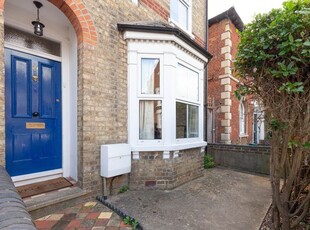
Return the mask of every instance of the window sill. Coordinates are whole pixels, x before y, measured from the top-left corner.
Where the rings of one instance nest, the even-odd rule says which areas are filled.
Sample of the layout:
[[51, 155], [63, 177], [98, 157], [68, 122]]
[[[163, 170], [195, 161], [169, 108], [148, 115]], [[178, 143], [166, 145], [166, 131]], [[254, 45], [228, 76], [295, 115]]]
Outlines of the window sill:
[[180, 29], [181, 30], [186, 34], [193, 40], [195, 39], [195, 36], [193, 35], [191, 30], [187, 30], [177, 22], [174, 20], [170, 18], [168, 18], [168, 20], [169, 24]]
[[131, 151], [134, 152], [153, 151], [177, 151], [187, 149], [198, 148], [207, 146], [207, 142], [202, 141], [200, 142], [186, 143], [169, 145], [165, 146], [156, 146], [152, 145], [148, 146], [131, 146]]
[[246, 134], [239, 134], [240, 139], [241, 138], [244, 137], [248, 137], [250, 135]]

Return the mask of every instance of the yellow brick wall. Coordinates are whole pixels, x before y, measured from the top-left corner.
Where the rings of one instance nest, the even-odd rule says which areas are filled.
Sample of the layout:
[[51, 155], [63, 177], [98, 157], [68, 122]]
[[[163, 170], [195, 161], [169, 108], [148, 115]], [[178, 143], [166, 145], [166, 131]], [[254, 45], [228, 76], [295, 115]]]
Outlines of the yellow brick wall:
[[[138, 5], [134, 4], [131, 0], [74, 0], [66, 1], [64, 6], [62, 0], [50, 0], [55, 6], [60, 8], [68, 16], [76, 31], [79, 43], [78, 48], [78, 170], [78, 179], [79, 184], [83, 189], [97, 193], [102, 192], [102, 181], [99, 173], [100, 161], [100, 145], [104, 144], [119, 143], [127, 142], [127, 111], [128, 107], [127, 92], [127, 51], [126, 42], [123, 40], [122, 35], [117, 29], [117, 23], [123, 22], [140, 21], [163, 21], [168, 20], [161, 15], [157, 14], [158, 8], [153, 9], [148, 5], [146, 0], [140, 1]], [[199, 36], [202, 41], [205, 41], [205, 1], [201, 0], [193, 0], [193, 33]], [[5, 165], [4, 126], [4, 62], [2, 61], [0, 65], [0, 165]], [[0, 1], [0, 55], [3, 61], [3, 20], [4, 1]], [[160, 9], [169, 12], [169, 1], [165, 0], [153, 0], [162, 7]], [[80, 30], [86, 24], [91, 29], [94, 25], [95, 31], [83, 34]], [[73, 5], [75, 7], [81, 7], [82, 11], [72, 10]], [[80, 24], [76, 24], [82, 17], [84, 21]]]

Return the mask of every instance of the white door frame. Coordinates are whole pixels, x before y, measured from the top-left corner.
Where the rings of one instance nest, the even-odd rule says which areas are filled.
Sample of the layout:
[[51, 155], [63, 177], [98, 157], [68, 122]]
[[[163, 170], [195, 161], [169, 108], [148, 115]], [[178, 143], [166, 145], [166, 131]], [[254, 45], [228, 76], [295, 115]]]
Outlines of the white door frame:
[[[67, 21], [63, 23], [68, 25], [66, 31], [59, 30], [57, 26], [44, 28], [44, 37], [61, 43], [61, 57], [56, 56], [44, 53], [7, 43], [4, 44], [5, 47], [36, 55], [53, 60], [60, 61], [62, 64], [61, 68], [62, 106], [62, 147], [63, 165], [62, 170], [55, 170], [12, 177], [12, 179], [17, 186], [32, 183], [62, 176], [71, 178], [77, 181], [77, 41], [75, 32], [68, 20], [64, 15], [62, 15]], [[21, 9], [14, 10], [14, 14], [7, 12], [5, 7], [4, 13], [5, 17], [4, 18], [5, 24], [12, 26], [19, 29], [33, 33], [33, 29], [31, 24], [27, 18], [35, 15], [29, 15]], [[54, 9], [50, 10], [50, 15], [56, 18], [55, 11], [59, 11], [60, 14], [62, 14], [59, 9], [52, 5], [51, 3], [45, 2], [44, 6], [49, 8], [53, 7]], [[12, 11], [12, 6], [8, 7], [8, 11]], [[43, 20], [48, 20], [48, 15], [45, 15], [46, 19]], [[20, 16], [24, 20], [19, 20]]]

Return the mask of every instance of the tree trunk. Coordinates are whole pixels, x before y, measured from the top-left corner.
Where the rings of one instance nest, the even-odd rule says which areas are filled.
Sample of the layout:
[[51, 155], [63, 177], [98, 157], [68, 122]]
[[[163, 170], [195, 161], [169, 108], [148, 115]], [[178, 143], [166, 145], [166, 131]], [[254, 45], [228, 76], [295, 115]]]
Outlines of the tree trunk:
[[280, 220], [279, 213], [278, 209], [275, 204], [272, 204], [272, 229], [275, 230], [280, 230]]

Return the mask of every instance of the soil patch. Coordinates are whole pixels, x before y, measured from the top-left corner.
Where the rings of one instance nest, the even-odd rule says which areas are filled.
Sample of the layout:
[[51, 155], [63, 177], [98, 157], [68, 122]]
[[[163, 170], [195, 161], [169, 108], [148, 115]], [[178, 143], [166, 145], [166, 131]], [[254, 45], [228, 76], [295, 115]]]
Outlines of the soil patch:
[[[260, 230], [270, 230], [271, 228], [271, 209], [270, 207], [264, 219], [260, 228]], [[310, 209], [307, 214], [303, 221], [301, 221], [299, 225], [295, 230], [310, 230]]]

